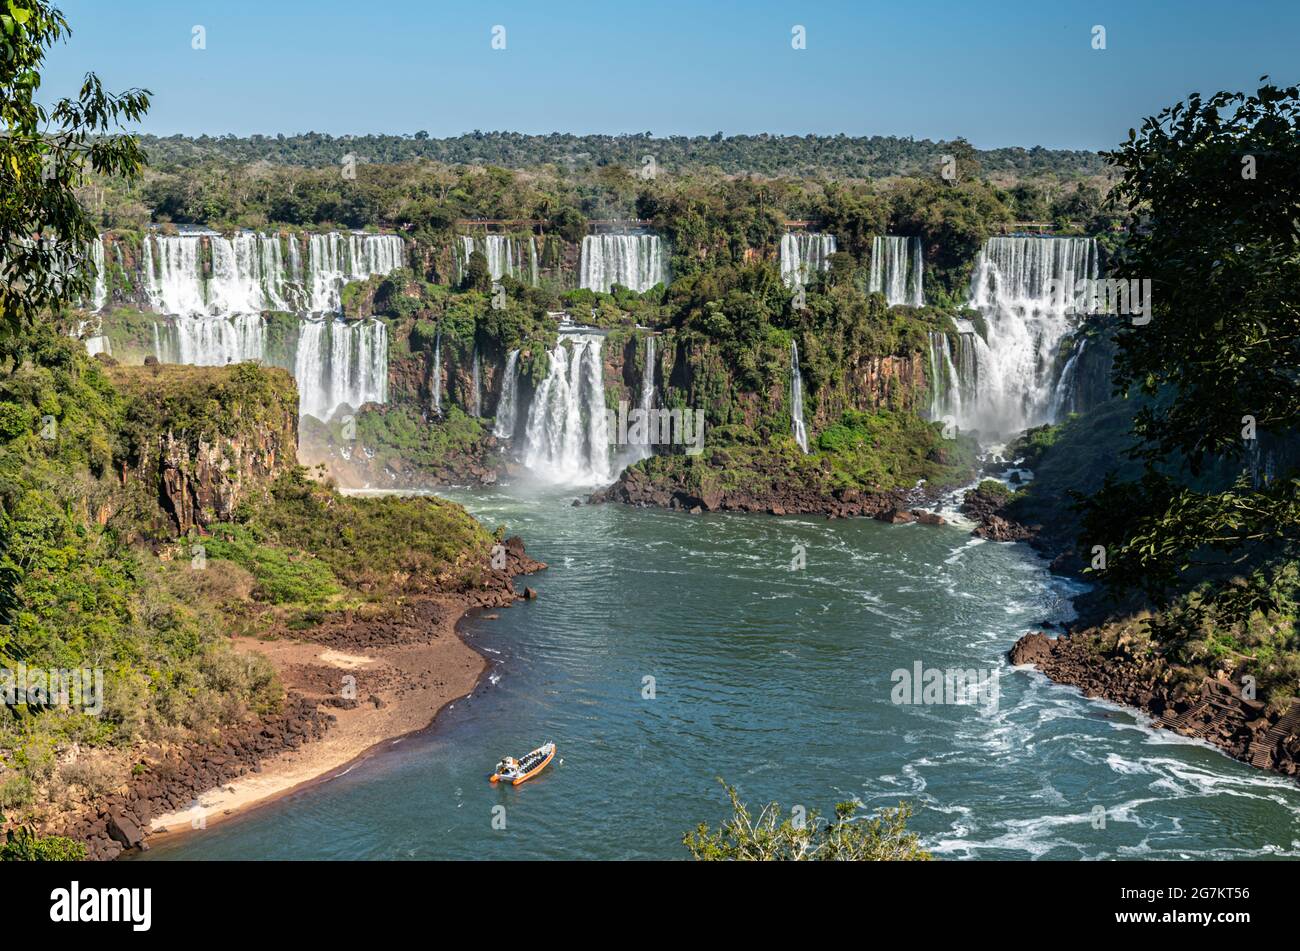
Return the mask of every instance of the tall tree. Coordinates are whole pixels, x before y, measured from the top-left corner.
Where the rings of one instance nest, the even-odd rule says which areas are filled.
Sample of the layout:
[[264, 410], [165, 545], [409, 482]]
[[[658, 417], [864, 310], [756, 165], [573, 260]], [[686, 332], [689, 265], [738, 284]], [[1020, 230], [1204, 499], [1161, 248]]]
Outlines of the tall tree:
[[[1117, 389], [1148, 398], [1135, 420], [1136, 454], [1148, 464], [1145, 477], [1135, 484], [1112, 481], [1085, 508], [1085, 544], [1107, 547], [1106, 580], [1126, 585], [1142, 583], [1153, 595], [1168, 591], [1189, 566], [1250, 566], [1293, 556], [1300, 541], [1300, 479], [1293, 470], [1267, 482], [1245, 477], [1228, 487], [1198, 491], [1168, 473], [1178, 466], [1195, 478], [1211, 467], [1258, 458], [1261, 441], [1292, 445], [1300, 428], [1300, 87], [1274, 87], [1265, 78], [1256, 94], [1221, 92], [1206, 99], [1196, 94], [1144, 122], [1108, 159], [1124, 173], [1115, 191], [1136, 222], [1114, 268], [1122, 278], [1150, 281], [1150, 320], [1134, 315], [1119, 333], [1115, 375]], [[1237, 586], [1224, 593], [1235, 616], [1273, 603], [1266, 586]]]
[[45, 0], [0, 0], [0, 324], [15, 332], [40, 315], [87, 294], [92, 279], [85, 269], [86, 247], [97, 237], [92, 221], [74, 193], [87, 168], [103, 175], [136, 175], [145, 161], [136, 137], [119, 132], [122, 122], [138, 120], [148, 108], [150, 92], [136, 89], [117, 95], [107, 94], [95, 74], [87, 73], [76, 97], [60, 99], [48, 108], [37, 101], [46, 54], [51, 45], [71, 34], [64, 14]]

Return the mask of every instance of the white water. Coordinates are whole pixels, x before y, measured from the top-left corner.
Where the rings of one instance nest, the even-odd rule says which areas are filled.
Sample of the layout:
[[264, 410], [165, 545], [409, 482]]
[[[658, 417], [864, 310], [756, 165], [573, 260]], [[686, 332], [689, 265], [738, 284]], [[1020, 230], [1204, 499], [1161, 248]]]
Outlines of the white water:
[[669, 284], [668, 267], [663, 245], [658, 236], [651, 234], [603, 234], [585, 236], [581, 248], [580, 273], [580, 287], [608, 293], [615, 283], [638, 292], [643, 292], [660, 283]]
[[517, 417], [518, 387], [518, 372], [517, 365], [520, 351], [517, 349], [509, 351], [503, 375], [501, 395], [498, 404], [493, 434], [500, 438], [513, 438]]
[[505, 235], [489, 234], [480, 236], [460, 235], [459, 240], [460, 251], [457, 262], [459, 279], [464, 280], [470, 256], [476, 249], [485, 255], [491, 280], [496, 281], [505, 276], [527, 281], [534, 286], [538, 284], [538, 264], [535, 238], [529, 237], [529, 262], [526, 276], [524, 272], [523, 259], [519, 240]]
[[107, 279], [105, 265], [104, 244], [105, 238], [101, 234], [95, 242], [90, 243], [89, 253], [94, 272], [94, 278], [90, 310], [97, 312], [103, 309], [108, 299]]
[[387, 401], [387, 327], [383, 322], [374, 320], [352, 322], [328, 318], [320, 320], [310, 320], [301, 322], [294, 372], [300, 390], [300, 414], [328, 420], [343, 408], [356, 409], [367, 403], [383, 403]]
[[780, 247], [780, 267], [782, 279], [787, 286], [806, 285], [816, 272], [828, 270], [829, 257], [836, 252], [836, 240], [833, 235], [818, 233], [788, 233], [782, 236]]
[[604, 484], [611, 480], [609, 449], [601, 354], [602, 336], [584, 333], [562, 333], [556, 348], [550, 352], [548, 376], [537, 389], [529, 406], [525, 432], [524, 464], [546, 481], [574, 485]]
[[208, 232], [179, 235], [146, 235], [143, 246], [144, 285], [150, 308], [159, 313], [182, 317], [217, 316], [273, 310], [319, 314], [339, 311], [341, 290], [347, 282], [391, 272], [404, 264], [405, 246], [401, 236], [328, 233], [307, 236], [307, 267], [304, 271], [299, 237], [242, 232], [230, 237]]
[[791, 347], [791, 412], [794, 437], [805, 454], [809, 453], [809, 445], [807, 431], [805, 426], [801, 374], [799, 365], [797, 343], [792, 340]]
[[266, 323], [259, 314], [240, 314], [227, 318], [186, 318], [155, 326], [154, 345], [156, 358], [162, 363], [176, 363], [203, 366], [216, 366], [264, 359], [266, 355]]
[[876, 236], [873, 240], [869, 290], [884, 294], [889, 305], [922, 306], [924, 302], [923, 287], [923, 259], [920, 239], [895, 236]]
[[[1083, 279], [1096, 279], [1099, 271], [1097, 246], [1093, 238], [998, 237], [989, 239], [977, 258], [972, 278], [970, 305], [981, 313], [986, 329], [986, 337], [972, 331], [961, 333], [954, 362], [958, 385], [947, 389], [961, 396], [955, 403], [950, 395], [943, 406], [932, 406], [937, 415], [952, 414], [960, 427], [979, 430], [989, 437], [1009, 435], [1029, 427], [1054, 421], [1068, 397], [1058, 392], [1062, 384], [1072, 385], [1073, 372], [1057, 366], [1061, 343], [1078, 325], [1073, 315], [1086, 308], [1083, 294], [1060, 294], [1060, 287], [1073, 288]], [[931, 353], [932, 373], [943, 354]], [[952, 360], [952, 342], [944, 343]]]

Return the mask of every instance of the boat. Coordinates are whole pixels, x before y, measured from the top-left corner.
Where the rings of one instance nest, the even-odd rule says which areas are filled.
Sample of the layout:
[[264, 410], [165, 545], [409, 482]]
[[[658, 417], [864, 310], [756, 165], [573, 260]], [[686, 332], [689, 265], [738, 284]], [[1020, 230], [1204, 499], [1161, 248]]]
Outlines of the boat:
[[518, 785], [536, 776], [550, 763], [556, 752], [555, 742], [548, 741], [536, 749], [526, 754], [518, 760], [508, 757], [499, 762], [490, 778], [491, 783], [506, 782]]

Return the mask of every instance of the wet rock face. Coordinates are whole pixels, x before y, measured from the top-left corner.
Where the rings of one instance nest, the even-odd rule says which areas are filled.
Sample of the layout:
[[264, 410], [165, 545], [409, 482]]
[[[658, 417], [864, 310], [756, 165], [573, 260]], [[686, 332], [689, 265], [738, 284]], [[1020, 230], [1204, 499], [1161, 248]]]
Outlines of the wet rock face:
[[255, 426], [245, 433], [211, 442], [201, 439], [191, 448], [171, 430], [159, 436], [158, 479], [161, 507], [170, 516], [177, 531], [183, 533], [193, 527], [229, 520], [239, 504], [253, 492], [263, 490], [281, 474], [296, 464], [296, 419], [289, 419], [281, 426]]

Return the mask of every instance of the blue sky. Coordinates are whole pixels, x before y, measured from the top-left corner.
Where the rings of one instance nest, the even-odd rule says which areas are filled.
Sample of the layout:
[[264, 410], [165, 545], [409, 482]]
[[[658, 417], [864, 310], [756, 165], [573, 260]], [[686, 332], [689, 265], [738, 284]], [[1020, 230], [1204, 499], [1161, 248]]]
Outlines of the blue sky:
[[[1295, 0], [1031, 0], [858, 0], [854, 2], [655, 2], [640, 0], [494, 2], [424, 0], [58, 0], [75, 34], [50, 54], [44, 96], [70, 95], [87, 69], [97, 71], [109, 88], [148, 87], [155, 102], [140, 130], [159, 134], [408, 133], [423, 129], [438, 137], [480, 130], [679, 134], [804, 133], [886, 134], [941, 139], [964, 135], [979, 147], [1014, 145], [1097, 149], [1114, 145], [1142, 118], [1196, 90], [1251, 89], [1264, 72], [1285, 84], [1300, 80], [1300, 3]], [[807, 48], [791, 49], [791, 28], [806, 27]], [[1106, 27], [1106, 50], [1091, 48], [1093, 25]], [[494, 25], [505, 26], [506, 50], [490, 48]], [[206, 30], [206, 50], [191, 49], [195, 25]]]

